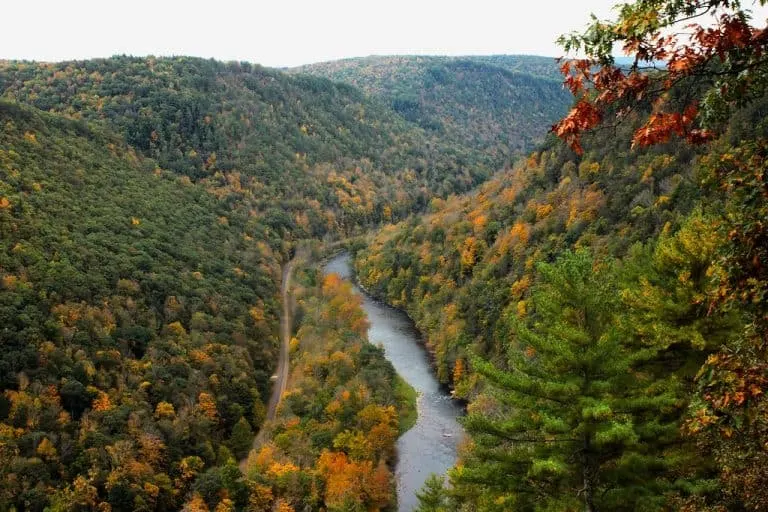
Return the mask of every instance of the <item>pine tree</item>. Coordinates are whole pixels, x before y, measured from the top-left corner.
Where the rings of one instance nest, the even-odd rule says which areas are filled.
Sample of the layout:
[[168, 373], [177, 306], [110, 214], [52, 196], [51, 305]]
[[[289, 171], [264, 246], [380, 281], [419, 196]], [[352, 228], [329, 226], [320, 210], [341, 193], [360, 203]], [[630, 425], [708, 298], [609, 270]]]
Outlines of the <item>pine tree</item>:
[[449, 510], [447, 502], [447, 493], [445, 488], [443, 487], [444, 479], [436, 474], [432, 474], [425, 482], [421, 490], [416, 493], [419, 503], [418, 512], [445, 512]]
[[654, 349], [630, 349], [616, 319], [621, 306], [613, 267], [595, 263], [587, 252], [567, 253], [554, 264], [540, 264], [540, 282], [531, 293], [534, 309], [528, 318], [508, 317], [511, 341], [505, 370], [476, 357], [472, 366], [486, 378], [497, 406], [472, 409], [464, 421], [475, 447], [462, 465], [453, 470], [454, 493], [475, 501], [477, 509], [552, 510], [660, 510], [678, 474], [673, 472], [677, 459], [665, 457], [664, 449], [678, 440], [679, 420], [679, 401], [674, 392], [650, 382], [650, 377], [632, 369], [655, 355]]
[[253, 440], [253, 431], [247, 420], [242, 416], [239, 421], [233, 426], [232, 432], [229, 443], [234, 454], [239, 458], [243, 457], [248, 451]]

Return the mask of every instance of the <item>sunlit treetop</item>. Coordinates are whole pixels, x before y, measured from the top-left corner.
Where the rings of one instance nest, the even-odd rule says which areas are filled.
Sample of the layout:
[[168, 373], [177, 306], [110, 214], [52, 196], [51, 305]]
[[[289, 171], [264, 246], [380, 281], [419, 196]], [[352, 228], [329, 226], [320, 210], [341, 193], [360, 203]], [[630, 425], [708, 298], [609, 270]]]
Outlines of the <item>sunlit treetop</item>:
[[[583, 134], [609, 118], [620, 119], [627, 116], [638, 104], [646, 103], [651, 106], [651, 114], [644, 125], [635, 132], [632, 146], [645, 146], [667, 141], [674, 134], [692, 143], [700, 143], [709, 140], [733, 107], [743, 106], [763, 93], [768, 83], [768, 34], [764, 20], [752, 19], [751, 7], [765, 5], [768, 1], [741, 2], [737, 0], [639, 0], [617, 6], [618, 15], [615, 21], [602, 21], [593, 16], [591, 25], [583, 32], [562, 36], [558, 41], [567, 54], [584, 56], [576, 59], [562, 59], [561, 70], [565, 77], [564, 83], [577, 99], [569, 114], [551, 128], [553, 132], [568, 143], [578, 153], [582, 153], [580, 139]], [[619, 65], [613, 57], [614, 49], [620, 49], [632, 60], [628, 66]]]

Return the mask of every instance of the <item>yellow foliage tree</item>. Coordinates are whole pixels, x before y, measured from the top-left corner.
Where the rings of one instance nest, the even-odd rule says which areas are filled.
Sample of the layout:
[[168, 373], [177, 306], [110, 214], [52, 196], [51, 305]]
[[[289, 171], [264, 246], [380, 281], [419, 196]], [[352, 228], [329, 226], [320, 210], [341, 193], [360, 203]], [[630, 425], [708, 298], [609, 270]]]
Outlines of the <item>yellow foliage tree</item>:
[[155, 417], [159, 419], [164, 418], [173, 418], [175, 415], [175, 410], [173, 404], [169, 403], [170, 402], [160, 401], [156, 407], [155, 412]]
[[465, 371], [463, 359], [457, 358], [454, 364], [453, 375], [453, 383], [459, 382], [464, 375]]
[[460, 255], [460, 260], [462, 271], [466, 272], [470, 271], [475, 264], [476, 260], [477, 244], [475, 237], [468, 237], [463, 244]]
[[112, 408], [112, 404], [108, 394], [100, 390], [99, 389], [97, 398], [93, 400], [92, 405], [93, 410], [101, 412], [110, 410]]
[[200, 494], [194, 493], [190, 500], [186, 502], [181, 512], [209, 512], [209, 508]]
[[55, 447], [51, 441], [45, 436], [38, 446], [36, 451], [43, 459], [48, 460], [53, 460], [58, 456], [57, 451]]
[[212, 421], [216, 421], [218, 417], [218, 412], [216, 406], [215, 400], [211, 394], [205, 392], [201, 392], [198, 397], [198, 408], [205, 417]]

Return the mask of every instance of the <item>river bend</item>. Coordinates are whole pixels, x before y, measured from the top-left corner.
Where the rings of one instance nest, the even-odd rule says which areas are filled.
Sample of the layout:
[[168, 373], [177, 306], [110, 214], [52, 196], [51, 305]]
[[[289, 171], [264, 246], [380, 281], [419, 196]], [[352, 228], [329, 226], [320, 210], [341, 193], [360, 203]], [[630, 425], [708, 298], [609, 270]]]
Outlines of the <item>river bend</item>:
[[418, 500], [415, 495], [431, 473], [443, 474], [455, 463], [458, 443], [464, 432], [456, 420], [462, 413], [462, 409], [439, 384], [434, 374], [428, 355], [412, 322], [405, 313], [373, 299], [353, 282], [349, 255], [345, 253], [330, 259], [325, 268], [325, 274], [335, 273], [352, 283], [355, 291], [363, 297], [363, 307], [370, 323], [368, 336], [371, 343], [383, 346], [387, 358], [393, 365], [398, 374], [410, 384], [419, 394], [417, 403], [418, 419], [414, 427], [400, 437], [397, 444], [398, 460], [395, 470], [399, 508], [399, 512], [410, 512], [418, 506]]

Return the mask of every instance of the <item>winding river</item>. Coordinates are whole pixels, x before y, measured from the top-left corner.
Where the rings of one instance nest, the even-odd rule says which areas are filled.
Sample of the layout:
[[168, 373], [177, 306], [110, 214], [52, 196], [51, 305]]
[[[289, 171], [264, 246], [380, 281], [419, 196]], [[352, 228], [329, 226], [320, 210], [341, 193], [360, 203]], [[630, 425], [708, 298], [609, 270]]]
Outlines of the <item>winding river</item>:
[[[419, 392], [417, 405], [418, 419], [414, 427], [399, 438], [397, 446], [398, 460], [395, 472], [400, 512], [411, 512], [419, 504], [415, 494], [431, 473], [443, 474], [455, 463], [458, 443], [464, 433], [456, 419], [462, 414], [461, 406], [454, 401], [439, 384], [433, 372], [428, 355], [411, 320], [403, 312], [388, 306], [371, 297], [353, 283], [355, 291], [363, 296], [363, 306], [370, 323], [368, 334], [371, 343], [383, 346], [386, 357], [390, 360], [398, 374]], [[352, 274], [349, 255], [345, 253], [330, 259], [325, 268], [325, 274], [336, 273], [352, 283]]]

